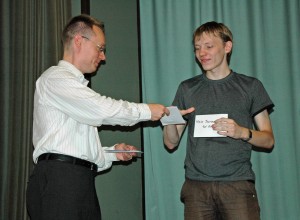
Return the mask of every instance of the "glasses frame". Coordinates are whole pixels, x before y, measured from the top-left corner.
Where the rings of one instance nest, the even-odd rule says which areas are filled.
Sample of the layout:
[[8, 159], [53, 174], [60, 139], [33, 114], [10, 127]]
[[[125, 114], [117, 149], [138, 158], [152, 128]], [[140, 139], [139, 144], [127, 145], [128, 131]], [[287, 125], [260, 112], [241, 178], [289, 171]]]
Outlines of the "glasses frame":
[[101, 53], [105, 54], [106, 52], [106, 48], [102, 46], [100, 46], [100, 45], [89, 38], [85, 36], [82, 35], [81, 37], [88, 40], [92, 42], [96, 45], [98, 52]]

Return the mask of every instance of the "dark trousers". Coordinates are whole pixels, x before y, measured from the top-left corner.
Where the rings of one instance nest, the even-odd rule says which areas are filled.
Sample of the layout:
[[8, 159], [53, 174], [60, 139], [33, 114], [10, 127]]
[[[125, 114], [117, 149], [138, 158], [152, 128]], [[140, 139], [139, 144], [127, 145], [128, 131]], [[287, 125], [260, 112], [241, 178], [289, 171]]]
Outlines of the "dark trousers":
[[35, 167], [29, 181], [27, 188], [27, 199], [26, 197], [28, 214], [32, 220], [101, 220], [101, 212], [95, 188], [95, 177], [97, 173], [88, 169], [88, 168], [81, 166], [58, 161], [50, 161], [40, 161]]
[[181, 191], [181, 198], [185, 206], [184, 211], [185, 220], [260, 220], [260, 210], [254, 183], [249, 181], [217, 182], [207, 182], [195, 181], [186, 179]]

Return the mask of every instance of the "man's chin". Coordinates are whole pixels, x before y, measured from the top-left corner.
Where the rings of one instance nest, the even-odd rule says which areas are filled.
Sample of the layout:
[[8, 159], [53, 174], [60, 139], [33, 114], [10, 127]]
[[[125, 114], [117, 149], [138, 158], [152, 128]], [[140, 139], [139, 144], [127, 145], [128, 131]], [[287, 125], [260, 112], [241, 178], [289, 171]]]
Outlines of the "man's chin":
[[202, 64], [202, 68], [204, 71], [208, 71], [212, 69], [211, 68], [207, 66], [203, 66]]
[[94, 73], [99, 69], [100, 65], [98, 66], [99, 65], [95, 65], [94, 68], [93, 67], [90, 71], [90, 74]]

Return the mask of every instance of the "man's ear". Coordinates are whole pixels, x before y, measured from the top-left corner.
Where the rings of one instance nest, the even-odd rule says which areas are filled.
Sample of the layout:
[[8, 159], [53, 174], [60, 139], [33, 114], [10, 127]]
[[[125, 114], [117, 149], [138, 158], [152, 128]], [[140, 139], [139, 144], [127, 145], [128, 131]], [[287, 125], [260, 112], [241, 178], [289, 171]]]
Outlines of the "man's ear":
[[227, 41], [225, 44], [225, 51], [226, 53], [230, 53], [232, 49], [233, 43], [232, 45], [232, 41]]
[[76, 35], [73, 39], [73, 43], [76, 49], [80, 48], [82, 43], [83, 38], [79, 35]]

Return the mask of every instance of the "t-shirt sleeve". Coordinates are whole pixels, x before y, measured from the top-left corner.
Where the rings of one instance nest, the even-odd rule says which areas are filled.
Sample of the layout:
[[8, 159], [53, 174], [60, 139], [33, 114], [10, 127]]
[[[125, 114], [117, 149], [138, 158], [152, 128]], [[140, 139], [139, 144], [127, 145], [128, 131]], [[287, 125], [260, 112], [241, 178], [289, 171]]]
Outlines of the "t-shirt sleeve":
[[173, 106], [177, 106], [179, 110], [180, 109], [181, 110], [186, 108], [184, 101], [184, 97], [183, 95], [184, 93], [183, 88], [183, 84], [181, 83], [178, 88], [176, 94], [172, 103]]
[[251, 112], [252, 116], [254, 116], [267, 108], [268, 112], [271, 112], [274, 106], [274, 104], [271, 99], [263, 85], [260, 81], [256, 79], [254, 82], [254, 86], [252, 88], [252, 92], [251, 90], [252, 96], [252, 105]]

